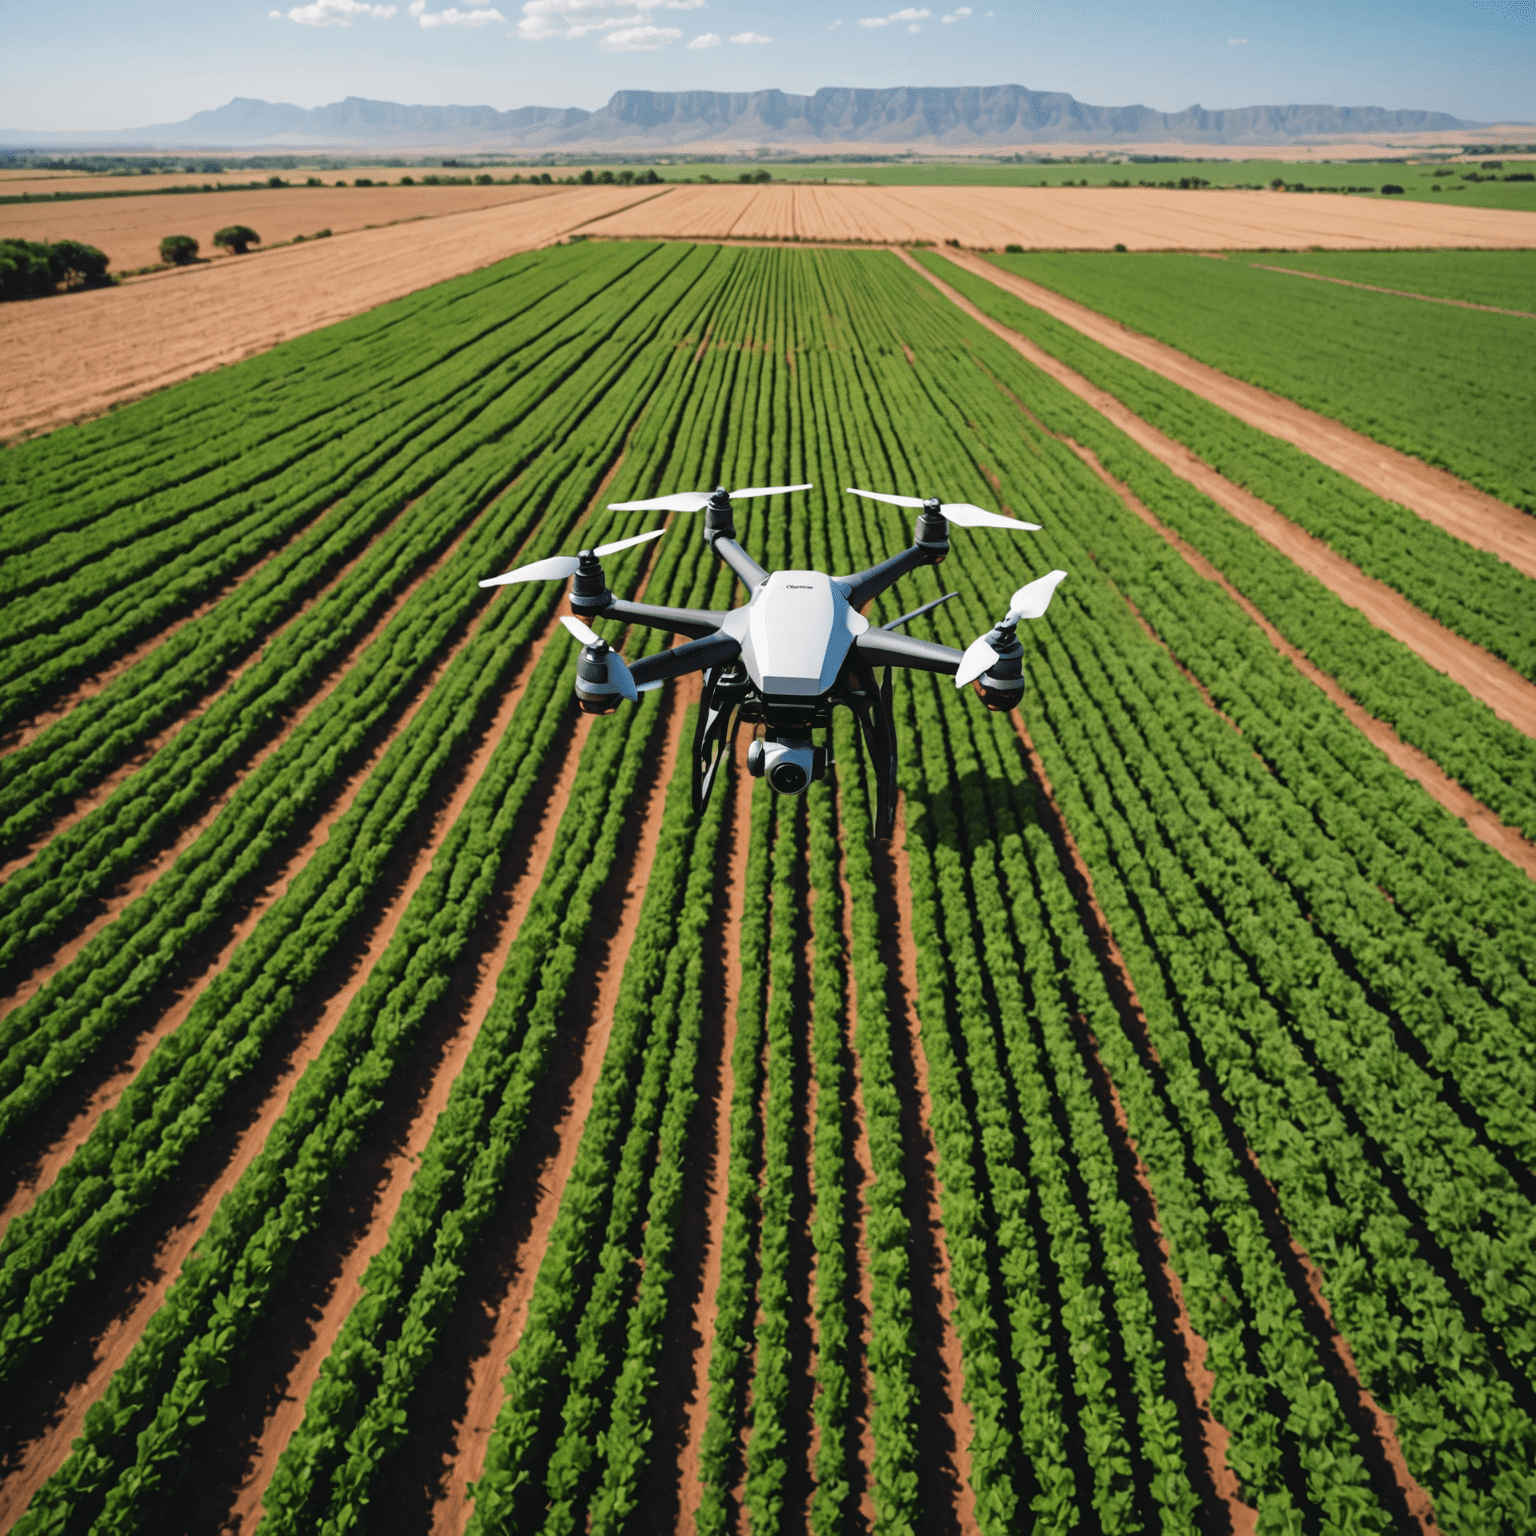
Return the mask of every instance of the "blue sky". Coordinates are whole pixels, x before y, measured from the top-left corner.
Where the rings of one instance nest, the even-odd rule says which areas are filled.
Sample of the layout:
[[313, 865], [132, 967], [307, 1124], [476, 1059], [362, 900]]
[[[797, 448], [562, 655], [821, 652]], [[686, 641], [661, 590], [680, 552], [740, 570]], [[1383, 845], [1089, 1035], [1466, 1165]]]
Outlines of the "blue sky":
[[597, 107], [618, 88], [814, 91], [817, 87], [1020, 83], [1108, 106], [1139, 102], [1161, 110], [1298, 102], [1432, 109], [1479, 121], [1536, 121], [1536, 0], [1333, 0], [1167, 1], [1161, 5], [1072, 3], [1068, 0], [878, 9], [798, 0], [477, 0], [249, 0], [150, 0], [139, 6], [85, 0], [59, 5], [0, 0], [0, 126], [33, 129], [115, 128], [176, 120], [239, 95], [311, 106], [353, 95], [408, 102]]

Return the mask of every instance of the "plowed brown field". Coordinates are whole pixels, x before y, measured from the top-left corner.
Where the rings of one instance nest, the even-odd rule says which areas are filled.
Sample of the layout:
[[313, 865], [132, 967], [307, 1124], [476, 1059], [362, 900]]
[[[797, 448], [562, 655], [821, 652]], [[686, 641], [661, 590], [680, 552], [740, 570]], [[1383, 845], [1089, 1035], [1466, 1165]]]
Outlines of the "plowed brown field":
[[820, 241], [959, 241], [963, 246], [1000, 248], [1011, 243], [1039, 249], [1110, 249], [1120, 242], [1132, 250], [1203, 249], [1442, 247], [1522, 248], [1536, 244], [1536, 214], [1338, 197], [1297, 197], [1263, 192], [1085, 188], [1073, 189], [974, 187], [858, 187], [769, 185], [761, 186], [683, 186], [652, 202], [601, 220], [591, 233], [626, 237], [785, 239]]
[[458, 213], [404, 226], [361, 231], [327, 241], [161, 274], [119, 287], [4, 307], [0, 312], [0, 343], [9, 364], [0, 389], [0, 440], [49, 429], [277, 344], [422, 288], [555, 240], [597, 217], [649, 196], [647, 189], [582, 188], [515, 204]]
[[431, 186], [351, 188], [282, 188], [0, 205], [0, 237], [36, 240], [78, 239], [108, 253], [114, 271], [129, 271], [158, 263], [160, 239], [173, 234], [188, 234], [200, 242], [200, 256], [220, 261], [232, 259], [212, 244], [216, 230], [240, 223], [255, 228], [268, 246], [327, 229], [339, 232], [562, 196], [573, 189], [525, 185], [495, 187]]

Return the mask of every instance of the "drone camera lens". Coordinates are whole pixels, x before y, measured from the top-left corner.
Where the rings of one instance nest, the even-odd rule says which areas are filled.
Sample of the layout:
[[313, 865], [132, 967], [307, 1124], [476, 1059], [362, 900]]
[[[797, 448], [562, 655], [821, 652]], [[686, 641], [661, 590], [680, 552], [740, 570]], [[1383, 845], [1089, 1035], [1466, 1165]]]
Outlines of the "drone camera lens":
[[792, 761], [781, 761], [769, 772], [770, 783], [776, 792], [792, 794], [802, 792], [809, 782], [809, 776], [806, 771], [799, 763]]

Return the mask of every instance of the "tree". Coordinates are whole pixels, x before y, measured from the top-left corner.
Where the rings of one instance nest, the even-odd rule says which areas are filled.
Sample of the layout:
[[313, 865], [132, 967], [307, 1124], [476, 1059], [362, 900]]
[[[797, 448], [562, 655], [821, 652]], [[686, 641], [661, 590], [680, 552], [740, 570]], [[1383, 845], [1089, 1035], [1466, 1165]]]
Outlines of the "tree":
[[164, 237], [160, 243], [159, 252], [162, 263], [178, 265], [192, 264], [197, 258], [200, 243], [194, 238], [184, 234], [175, 234]]
[[106, 271], [110, 258], [96, 247], [75, 240], [63, 240], [49, 246], [49, 264], [55, 283], [69, 287], [102, 285], [108, 281]]
[[245, 254], [250, 244], [261, 244], [261, 237], [250, 227], [243, 225], [231, 225], [218, 230], [213, 237], [213, 242], [216, 246], [228, 249], [232, 254]]
[[13, 239], [0, 241], [0, 299], [8, 300], [43, 296], [53, 293], [62, 284], [68, 287], [98, 286], [108, 281], [106, 274], [109, 258], [95, 247], [73, 240], [49, 243]]

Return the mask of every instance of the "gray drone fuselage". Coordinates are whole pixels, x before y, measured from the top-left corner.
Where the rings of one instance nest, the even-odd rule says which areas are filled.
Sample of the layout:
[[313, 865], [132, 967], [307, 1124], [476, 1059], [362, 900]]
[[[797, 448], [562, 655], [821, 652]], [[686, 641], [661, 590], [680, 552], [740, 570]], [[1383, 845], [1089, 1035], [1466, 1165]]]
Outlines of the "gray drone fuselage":
[[869, 620], [850, 605], [847, 586], [816, 570], [773, 571], [753, 592], [747, 606], [730, 611], [720, 628], [740, 643], [742, 665], [765, 700], [815, 698], [830, 692], [857, 637], [870, 629]]

